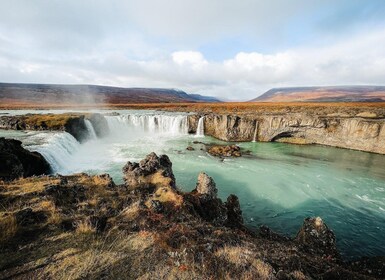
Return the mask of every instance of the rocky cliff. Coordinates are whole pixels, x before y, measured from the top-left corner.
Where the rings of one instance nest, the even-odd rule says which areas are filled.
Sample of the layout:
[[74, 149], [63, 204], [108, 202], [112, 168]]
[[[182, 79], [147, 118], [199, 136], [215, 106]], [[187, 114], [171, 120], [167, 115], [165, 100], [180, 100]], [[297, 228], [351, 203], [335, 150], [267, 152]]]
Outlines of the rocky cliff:
[[41, 130], [64, 131], [68, 132], [80, 142], [81, 142], [89, 138], [89, 132], [85, 120], [89, 120], [94, 128], [95, 132], [98, 137], [103, 137], [109, 134], [109, 128], [106, 120], [104, 116], [97, 113], [88, 114], [66, 113], [64, 114], [32, 114], [12, 116], [0, 116], [0, 129], [29, 130]]
[[31, 152], [23, 148], [20, 141], [12, 139], [6, 139], [0, 136], [0, 180], [11, 180], [22, 177], [27, 177], [35, 175], [50, 174], [50, 167], [48, 163], [40, 153], [36, 152]]
[[[362, 117], [325, 116], [302, 114], [270, 115], [241, 116], [226, 114], [206, 114], [204, 117], [204, 128], [205, 134], [226, 141], [249, 141], [274, 142], [280, 142], [300, 144], [318, 144], [364, 151], [385, 154], [385, 119], [376, 119], [369, 116], [362, 115]], [[192, 114], [189, 118], [189, 132], [194, 133], [197, 128], [197, 120], [201, 116]]]

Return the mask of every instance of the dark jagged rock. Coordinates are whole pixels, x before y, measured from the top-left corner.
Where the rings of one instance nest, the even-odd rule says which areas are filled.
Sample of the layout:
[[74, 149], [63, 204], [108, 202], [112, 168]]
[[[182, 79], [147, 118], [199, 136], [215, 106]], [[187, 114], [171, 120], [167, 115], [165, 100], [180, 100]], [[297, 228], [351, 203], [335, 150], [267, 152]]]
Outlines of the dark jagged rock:
[[155, 153], [151, 153], [144, 159], [138, 163], [129, 162], [123, 167], [124, 179], [125, 183], [131, 188], [136, 188], [145, 185], [153, 185], [157, 187], [161, 187], [163, 186], [170, 187], [175, 189], [175, 178], [172, 169], [172, 164], [170, 160], [167, 155], [161, 155], [159, 158]]
[[226, 146], [218, 145], [213, 145], [215, 146], [210, 146], [207, 151], [208, 151], [208, 153], [214, 156], [221, 157], [239, 157], [242, 155], [240, 149], [240, 147], [236, 145], [224, 145]]
[[89, 133], [85, 123], [85, 118], [84, 116], [80, 116], [75, 118], [71, 118], [66, 122], [64, 126], [64, 130], [69, 133], [73, 136], [80, 142], [82, 142], [89, 138]]
[[218, 191], [216, 187], [216, 185], [213, 179], [205, 173], [203, 172], [201, 172], [198, 176], [198, 180], [196, 188], [197, 193], [207, 196], [210, 199], [215, 199], [217, 196]]
[[231, 194], [227, 199], [225, 205], [227, 209], [227, 224], [225, 225], [232, 227], [239, 227], [244, 224], [243, 223], [242, 211], [241, 210], [239, 200], [237, 196], [233, 194]]
[[94, 129], [97, 136], [97, 137], [101, 138], [105, 137], [109, 135], [110, 131], [106, 118], [101, 114], [97, 113], [92, 113], [88, 118], [92, 125]]
[[1, 163], [0, 168], [0, 179], [6, 180], [10, 180], [21, 177], [27, 177], [29, 176], [46, 174], [50, 173], [50, 167], [49, 165], [42, 155], [36, 152], [31, 152], [23, 148], [20, 141], [11, 139], [0, 138], [0, 159]]
[[331, 231], [319, 216], [315, 218], [305, 218], [304, 222], [295, 239], [299, 244], [307, 250], [328, 257], [339, 258], [339, 254], [336, 247], [336, 240], [335, 235], [332, 230]]
[[243, 227], [243, 222], [242, 213], [238, 199], [235, 195], [231, 195], [227, 198], [227, 202], [223, 203], [221, 199], [217, 198], [218, 191], [215, 183], [212, 177], [209, 176], [205, 173], [201, 172], [198, 176], [198, 181], [195, 190], [191, 193], [195, 196], [185, 196], [186, 199], [191, 202], [196, 212], [205, 220], [211, 222], [216, 225], [225, 225], [230, 227], [241, 228]]

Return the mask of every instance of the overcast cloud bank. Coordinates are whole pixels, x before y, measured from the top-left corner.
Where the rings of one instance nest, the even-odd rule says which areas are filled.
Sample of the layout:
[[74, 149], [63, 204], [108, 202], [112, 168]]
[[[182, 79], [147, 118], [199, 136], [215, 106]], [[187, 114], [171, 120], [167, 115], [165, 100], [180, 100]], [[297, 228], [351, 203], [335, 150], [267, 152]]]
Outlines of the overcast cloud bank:
[[18, 1], [3, 1], [0, 13], [0, 82], [18, 82], [92, 84], [132, 87], [155, 87], [178, 88], [191, 93], [196, 93], [234, 100], [246, 100], [254, 98], [270, 88], [285, 86], [385, 84], [385, 52], [384, 5], [377, 1], [340, 1], [333, 7], [333, 1], [289, 1], [273, 1], [269, 4], [263, 1], [182, 1], [115, 1]]

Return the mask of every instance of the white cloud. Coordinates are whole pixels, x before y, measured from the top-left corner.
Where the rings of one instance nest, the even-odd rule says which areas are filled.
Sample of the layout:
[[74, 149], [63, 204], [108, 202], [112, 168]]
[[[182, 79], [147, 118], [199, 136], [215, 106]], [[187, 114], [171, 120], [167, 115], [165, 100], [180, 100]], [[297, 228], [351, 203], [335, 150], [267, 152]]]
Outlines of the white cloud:
[[195, 51], [180, 51], [172, 53], [172, 60], [177, 64], [180, 66], [185, 66], [190, 67], [194, 70], [201, 70], [204, 66], [208, 64], [207, 60], [204, 57], [202, 53]]
[[[285, 39], [285, 27], [298, 27], [298, 32], [304, 32], [297, 20], [303, 20], [297, 15], [321, 16], [308, 11], [316, 11], [332, 1], [317, 1], [297, 0], [288, 5], [282, 0], [266, 1], [244, 0], [182, 1], [176, 0], [154, 1], [145, 0], [139, 1], [95, 1], [86, 0], [80, 4], [75, 1], [32, 1], [11, 0], [0, 12], [0, 82], [81, 83], [136, 87], [161, 87], [178, 88], [191, 92], [214, 95], [224, 98], [243, 100], [252, 99], [272, 87], [289, 86], [359, 84], [385, 84], [385, 32], [381, 23], [377, 29], [365, 26], [355, 32], [332, 34], [327, 41], [320, 37], [308, 44], [299, 44], [295, 47], [273, 46], [262, 51], [254, 41], [275, 40], [294, 41], [297, 29]], [[245, 52], [242, 44], [231, 46], [238, 52], [223, 59], [213, 59], [205, 48], [218, 41], [213, 50], [220, 52], [235, 40], [226, 43], [227, 37], [251, 40]], [[349, 3], [349, 0], [342, 0], [338, 3]]]

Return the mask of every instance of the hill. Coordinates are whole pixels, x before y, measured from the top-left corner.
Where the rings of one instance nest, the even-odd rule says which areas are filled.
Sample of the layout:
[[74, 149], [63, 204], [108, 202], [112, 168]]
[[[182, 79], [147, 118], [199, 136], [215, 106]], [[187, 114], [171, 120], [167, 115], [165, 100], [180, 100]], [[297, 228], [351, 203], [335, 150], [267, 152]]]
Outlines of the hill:
[[277, 88], [271, 89], [260, 96], [250, 101], [251, 102], [385, 102], [385, 86], [331, 86], [329, 87], [299, 87]]
[[188, 94], [183, 91], [175, 89], [149, 88], [126, 88], [105, 86], [89, 85], [69, 85], [47, 84], [28, 84], [6, 83], [0, 83], [0, 101], [4, 104], [13, 104], [18, 103], [37, 104], [41, 105], [45, 103], [52, 104], [116, 104], [139, 103], [170, 103], [193, 102], [219, 102], [219, 100], [213, 97], [202, 96], [197, 94]]

